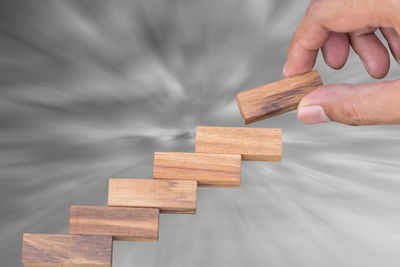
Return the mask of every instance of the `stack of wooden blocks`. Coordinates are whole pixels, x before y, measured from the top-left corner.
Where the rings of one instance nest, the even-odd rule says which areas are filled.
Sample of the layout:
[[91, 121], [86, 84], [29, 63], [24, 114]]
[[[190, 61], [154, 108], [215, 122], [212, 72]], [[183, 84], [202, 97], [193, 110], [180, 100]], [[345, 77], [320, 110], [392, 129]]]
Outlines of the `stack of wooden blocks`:
[[[153, 179], [109, 179], [108, 207], [80, 206], [72, 206], [70, 210], [70, 226], [68, 235], [58, 234], [24, 234], [22, 260], [25, 266], [90, 266], [107, 267], [112, 265], [112, 240], [139, 241], [157, 241], [159, 237], [159, 213], [172, 213], [195, 214], [197, 203], [197, 187], [239, 187], [241, 178], [241, 161], [280, 161], [282, 154], [282, 129], [198, 126], [196, 130], [196, 153], [164, 152], [154, 152], [154, 160]], [[245, 124], [250, 123], [296, 109], [297, 105], [303, 96], [322, 85], [318, 72], [314, 71], [239, 93], [236, 99]]]
[[154, 158], [153, 179], [127, 179], [113, 178], [109, 180], [108, 207], [92, 206], [71, 206], [69, 234], [24, 234], [23, 243], [22, 260], [25, 266], [100, 266], [112, 266], [112, 240], [135, 241], [158, 241], [159, 235], [159, 213], [195, 214], [197, 203], [197, 186], [214, 187], [239, 187], [241, 179], [241, 160], [266, 161], [281, 161], [282, 147], [281, 129], [244, 128], [234, 127], [214, 127], [198, 126], [196, 133], [196, 153], [166, 152], [154, 152]]

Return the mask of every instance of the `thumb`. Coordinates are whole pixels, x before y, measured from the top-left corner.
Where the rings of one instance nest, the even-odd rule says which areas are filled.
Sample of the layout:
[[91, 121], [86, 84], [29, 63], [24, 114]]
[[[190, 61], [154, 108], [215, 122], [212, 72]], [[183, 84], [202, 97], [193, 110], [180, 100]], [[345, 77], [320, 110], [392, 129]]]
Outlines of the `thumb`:
[[301, 101], [298, 107], [298, 117], [301, 122], [308, 124], [313, 124], [331, 121], [352, 125], [396, 124], [400, 123], [400, 80], [395, 81], [379, 82], [380, 83], [353, 85], [349, 84], [336, 84], [320, 87], [305, 96]]

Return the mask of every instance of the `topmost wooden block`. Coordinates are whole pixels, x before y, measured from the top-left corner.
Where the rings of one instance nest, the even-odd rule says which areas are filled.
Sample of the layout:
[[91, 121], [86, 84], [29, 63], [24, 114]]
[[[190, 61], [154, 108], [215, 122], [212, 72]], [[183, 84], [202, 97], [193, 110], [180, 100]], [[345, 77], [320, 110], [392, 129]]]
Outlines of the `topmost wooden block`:
[[242, 160], [263, 161], [280, 161], [282, 156], [282, 134], [281, 129], [261, 128], [231, 127], [219, 127], [197, 126], [196, 137], [196, 153], [235, 154], [239, 154], [242, 156]]
[[237, 103], [245, 124], [249, 124], [261, 120], [294, 110], [297, 108], [298, 104], [304, 96], [320, 86], [322, 86], [322, 82], [319, 75], [318, 71], [316, 70], [310, 72], [278, 81], [252, 89], [238, 93], [237, 96]]

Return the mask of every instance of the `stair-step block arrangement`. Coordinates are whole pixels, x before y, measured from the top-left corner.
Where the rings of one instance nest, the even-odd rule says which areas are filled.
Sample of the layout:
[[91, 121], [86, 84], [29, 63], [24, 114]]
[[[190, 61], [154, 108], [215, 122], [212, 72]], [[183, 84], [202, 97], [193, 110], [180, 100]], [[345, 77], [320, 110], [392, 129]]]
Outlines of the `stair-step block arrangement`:
[[159, 210], [154, 208], [138, 208], [116, 207], [81, 206], [80, 206], [71, 206], [70, 211], [70, 223], [69, 234], [99, 235], [112, 236], [114, 240], [125, 241], [158, 241], [159, 227]]
[[255, 128], [229, 127], [219, 127], [197, 126], [196, 137], [196, 153], [203, 153], [232, 154], [238, 154], [242, 155], [242, 160], [255, 161], [281, 161], [282, 153], [282, 133], [281, 129]]
[[112, 236], [78, 235], [50, 234], [29, 234], [25, 233], [23, 237], [22, 262], [26, 266], [35, 266], [58, 267], [62, 266], [75, 267], [112, 267]]
[[241, 155], [219, 154], [184, 153], [174, 152], [154, 152], [154, 161], [153, 178], [162, 179], [173, 179], [194, 180], [198, 181], [199, 186], [216, 187], [240, 187], [241, 167]]
[[306, 73], [265, 85], [252, 89], [238, 93], [236, 100], [243, 119], [246, 125], [261, 120], [294, 110], [296, 109], [299, 103], [304, 96], [322, 85], [321, 79], [317, 70]]
[[159, 237], [159, 213], [168, 213], [195, 214], [197, 205], [197, 186], [214, 187], [239, 187], [241, 180], [241, 160], [266, 161], [280, 161], [282, 154], [282, 142], [281, 129], [242, 128], [236, 127], [219, 127], [197, 126], [195, 153], [171, 152], [154, 152], [153, 179], [143, 179], [111, 178], [109, 182], [108, 207], [88, 206], [70, 206], [70, 224], [69, 235], [61, 234], [24, 234], [22, 260], [25, 266], [62, 267], [108, 267], [112, 265], [112, 241], [157, 241]]
[[114, 179], [109, 179], [108, 206], [142, 207], [151, 208], [159, 208], [161, 213], [171, 213], [192, 214], [196, 214], [197, 198], [197, 181], [189, 180], [175, 180], [153, 179]]

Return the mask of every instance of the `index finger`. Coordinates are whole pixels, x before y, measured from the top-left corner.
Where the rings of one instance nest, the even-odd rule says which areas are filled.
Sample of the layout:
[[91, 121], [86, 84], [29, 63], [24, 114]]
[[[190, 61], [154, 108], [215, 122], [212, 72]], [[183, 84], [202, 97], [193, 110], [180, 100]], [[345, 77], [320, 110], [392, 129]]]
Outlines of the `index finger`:
[[328, 40], [330, 31], [323, 26], [313, 15], [309, 8], [306, 12], [297, 29], [290, 43], [287, 54], [287, 58], [283, 73], [284, 77], [289, 77], [298, 74], [307, 72], [312, 70], [315, 64], [319, 48], [321, 48], [326, 42]]

